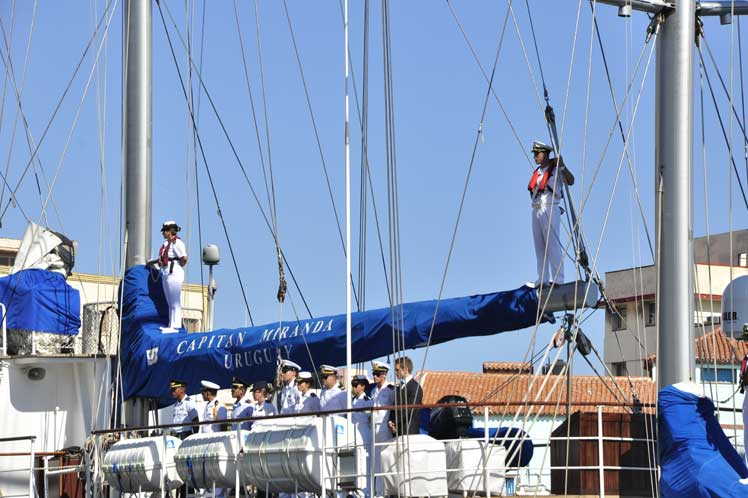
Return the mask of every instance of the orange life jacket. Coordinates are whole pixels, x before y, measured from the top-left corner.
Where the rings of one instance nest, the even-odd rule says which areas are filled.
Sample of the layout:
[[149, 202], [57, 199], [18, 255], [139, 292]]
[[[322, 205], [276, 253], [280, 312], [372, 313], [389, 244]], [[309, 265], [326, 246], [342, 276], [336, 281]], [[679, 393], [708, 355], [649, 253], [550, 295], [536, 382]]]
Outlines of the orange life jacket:
[[528, 184], [528, 190], [533, 198], [539, 193], [545, 191], [546, 189], [552, 192], [553, 190], [548, 184], [551, 175], [555, 169], [553, 164], [544, 168], [540, 167], [536, 168], [533, 173]]

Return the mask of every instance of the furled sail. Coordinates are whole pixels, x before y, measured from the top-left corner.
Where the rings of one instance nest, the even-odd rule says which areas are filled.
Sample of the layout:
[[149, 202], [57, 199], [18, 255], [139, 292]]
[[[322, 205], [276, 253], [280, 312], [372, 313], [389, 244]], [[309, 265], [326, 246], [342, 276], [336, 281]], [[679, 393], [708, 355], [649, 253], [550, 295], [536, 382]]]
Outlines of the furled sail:
[[[236, 374], [249, 381], [274, 379], [278, 357], [293, 360], [309, 371], [321, 364], [341, 365], [345, 363], [346, 315], [337, 315], [244, 328], [215, 330], [210, 332], [163, 334], [159, 328], [167, 322], [168, 313], [159, 273], [144, 266], [133, 266], [126, 271], [122, 293], [122, 327], [121, 348], [125, 398], [140, 397], [160, 398], [163, 405], [172, 402], [168, 395], [168, 380], [176, 378], [189, 382], [189, 392], [198, 392], [200, 379], [207, 379], [226, 387]], [[395, 343], [402, 349], [426, 347], [436, 311], [431, 344], [437, 344], [464, 337], [489, 335], [528, 327], [536, 323], [538, 301], [536, 289], [524, 286], [515, 290], [434, 301], [426, 301], [403, 304], [402, 328], [393, 333], [392, 309], [388, 308], [352, 313], [352, 357], [354, 362], [363, 362], [393, 353]]]

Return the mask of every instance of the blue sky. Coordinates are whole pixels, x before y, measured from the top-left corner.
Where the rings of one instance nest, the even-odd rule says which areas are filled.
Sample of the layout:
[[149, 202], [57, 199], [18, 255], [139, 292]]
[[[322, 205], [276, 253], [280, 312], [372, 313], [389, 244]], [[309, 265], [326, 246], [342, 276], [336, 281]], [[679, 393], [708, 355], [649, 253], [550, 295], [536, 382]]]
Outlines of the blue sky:
[[[433, 299], [438, 293], [461, 192], [480, 121], [487, 85], [445, 2], [410, 1], [391, 3], [392, 64], [399, 195], [403, 293], [406, 301]], [[530, 167], [526, 151], [534, 138], [549, 140], [536, 88], [539, 76], [524, 2], [516, 2], [505, 35], [493, 85], [521, 141], [520, 146], [494, 100], [490, 99], [443, 297], [512, 289], [535, 277], [527, 183]], [[590, 192], [581, 216], [590, 254], [601, 272], [652, 262], [626, 164], [618, 174], [622, 148], [598, 47], [591, 42], [591, 15], [587, 2], [530, 0], [543, 70], [562, 133], [563, 156], [578, 180], [572, 191], [577, 203]], [[315, 316], [345, 311], [345, 263], [282, 4], [261, 0], [257, 6], [281, 244]], [[121, 4], [117, 9], [63, 162], [62, 155], [101, 38], [96, 40], [40, 149], [39, 158], [48, 180], [59, 170], [48, 214], [48, 224], [79, 241], [78, 271], [118, 273], [121, 157]], [[0, 11], [19, 85], [31, 22], [35, 21], [22, 97], [32, 136], [39, 138], [104, 6], [103, 0], [73, 4], [58, 2], [40, 4], [35, 15], [33, 2], [3, 2]], [[192, 256], [187, 279], [199, 283], [197, 217], [191, 130], [182, 93], [158, 12], [154, 7], [153, 230], [155, 248], [162, 219], [178, 219]], [[199, 128], [256, 324], [295, 318], [291, 308], [275, 302], [278, 279], [273, 242], [204, 95], [199, 113]], [[288, 4], [341, 222], [344, 203], [343, 148], [343, 37], [339, 3], [290, 0]], [[202, 75], [252, 181], [267, 206], [232, 2], [210, 2], [206, 11]], [[705, 92], [706, 181], [700, 140], [699, 77], [695, 75], [694, 234], [744, 228], [746, 216], [709, 94]], [[642, 87], [641, 77], [649, 52], [649, 44], [622, 117], [627, 128], [642, 88], [629, 148], [648, 225], [653, 228], [654, 57]], [[381, 24], [380, 3], [372, 2], [369, 104], [369, 154], [380, 221], [387, 219]], [[523, 359], [533, 330], [525, 330], [486, 338], [468, 339], [431, 348], [427, 368], [478, 371], [482, 361]], [[224, 258], [218, 269], [217, 327], [243, 326], [247, 315], [202, 163], [198, 175], [204, 241], [219, 244]], [[641, 13], [622, 20], [613, 8], [600, 5], [598, 18], [619, 104], [642, 50], [648, 18]], [[507, 10], [506, 2], [451, 2], [483, 65], [490, 70]], [[7, 81], [0, 133], [0, 167], [14, 184], [30, 157], [20, 120], [11, 152], [16, 105], [4, 65], [1, 80]], [[707, 37], [738, 106], [741, 97], [736, 25], [720, 26], [717, 19], [705, 19]], [[243, 1], [237, 3], [255, 103], [261, 105], [255, 3]], [[372, 211], [368, 215], [367, 308], [388, 304]], [[353, 261], [357, 259], [360, 135], [352, 96]], [[359, 96], [361, 91], [363, 2], [351, 2], [351, 51]], [[33, 219], [39, 219], [41, 201], [33, 175], [23, 182], [18, 194], [20, 205]], [[1, 236], [20, 237], [26, 222], [18, 207], [11, 207], [2, 219]], [[193, 47], [197, 58], [203, 2], [186, 2], [193, 13]], [[584, 329], [602, 350], [602, 311], [597, 312]], [[725, 121], [740, 151], [738, 123], [728, 120], [725, 95], [715, 87]], [[183, 36], [187, 25], [185, 2], [168, 3]], [[171, 32], [183, 74], [187, 68], [185, 50]], [[555, 328], [547, 324], [538, 330], [538, 341], [545, 343]], [[738, 168], [745, 183], [746, 163], [738, 156]], [[294, 303], [301, 314], [300, 300], [288, 279]], [[521, 44], [530, 60], [531, 78]], [[574, 271], [566, 261], [567, 277]]]

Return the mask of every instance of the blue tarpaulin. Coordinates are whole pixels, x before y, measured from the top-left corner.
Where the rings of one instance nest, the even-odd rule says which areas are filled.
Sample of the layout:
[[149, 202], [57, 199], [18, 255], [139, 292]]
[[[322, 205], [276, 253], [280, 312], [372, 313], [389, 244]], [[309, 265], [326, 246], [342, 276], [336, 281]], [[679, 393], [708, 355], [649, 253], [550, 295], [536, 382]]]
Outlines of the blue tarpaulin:
[[685, 391], [672, 385], [662, 389], [659, 394], [658, 444], [661, 470], [660, 493], [662, 497], [694, 498], [699, 497], [748, 497], [748, 486], [738, 480], [748, 478], [748, 470], [745, 463], [725, 435], [714, 414], [715, 408], [711, 400]]
[[37, 269], [26, 269], [0, 279], [0, 302], [7, 307], [7, 328], [67, 335], [74, 335], [78, 333], [81, 324], [80, 317], [80, 300], [79, 291], [68, 285], [63, 275], [52, 271]]
[[[291, 359], [310, 371], [321, 364], [344, 365], [346, 354], [346, 315], [337, 315], [244, 328], [215, 330], [211, 332], [162, 334], [160, 327], [166, 325], [168, 314], [159, 273], [142, 266], [133, 266], [126, 271], [122, 299], [122, 362], [125, 398], [138, 397], [160, 398], [162, 406], [172, 403], [167, 387], [169, 379], [180, 379], [188, 382], [190, 394], [198, 392], [200, 379], [211, 380], [226, 388], [234, 374], [248, 381], [274, 379], [278, 358]], [[516, 290], [440, 300], [430, 344], [437, 344], [463, 337], [488, 335], [525, 328], [535, 324], [538, 300], [535, 289], [523, 286]], [[391, 308], [352, 313], [352, 362], [363, 362], [393, 353], [393, 333]], [[403, 304], [404, 328], [397, 335], [404, 340], [403, 349], [423, 347], [427, 344], [437, 301], [425, 301]]]

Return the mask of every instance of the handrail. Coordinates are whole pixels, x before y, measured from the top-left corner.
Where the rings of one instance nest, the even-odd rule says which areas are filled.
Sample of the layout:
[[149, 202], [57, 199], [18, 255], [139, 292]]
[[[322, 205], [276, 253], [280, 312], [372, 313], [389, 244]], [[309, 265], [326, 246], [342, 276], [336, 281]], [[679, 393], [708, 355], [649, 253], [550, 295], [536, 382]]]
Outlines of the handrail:
[[[514, 406], [555, 406], [558, 401], [529, 401], [525, 402], [517, 401], [510, 401], [506, 402], [485, 402], [418, 404], [379, 406], [364, 407], [336, 410], [327, 410], [271, 415], [259, 417], [247, 417], [224, 419], [220, 420], [220, 423], [228, 424], [267, 420], [330, 415], [384, 410], [388, 411], [412, 409], [427, 409], [464, 406], [473, 407]], [[212, 425], [218, 423], [214, 420], [207, 421], [188, 421], [177, 423], [140, 426], [111, 429], [103, 429], [91, 431], [91, 435], [107, 434], [150, 430], [157, 429], [168, 429], [177, 427], [190, 426]], [[603, 406], [618, 407], [635, 406], [631, 403], [609, 402], [577, 402], [571, 406]], [[651, 403], [637, 403], [636, 407], [652, 408], [657, 406]]]

